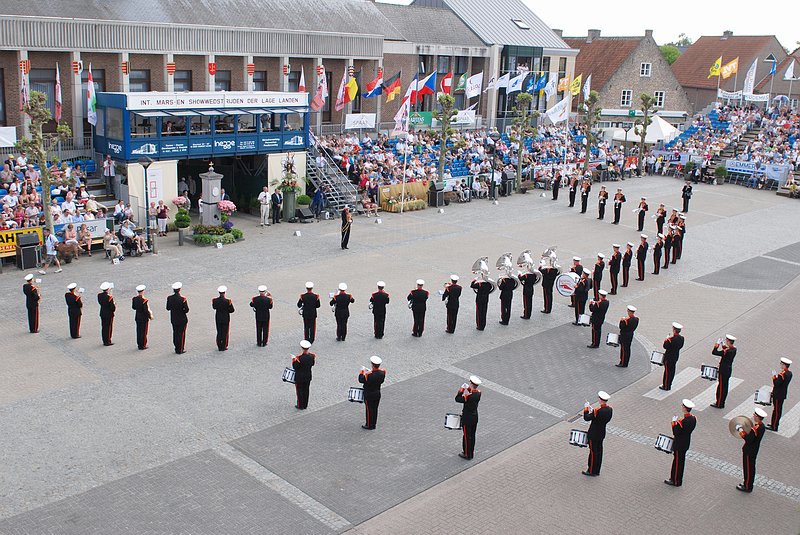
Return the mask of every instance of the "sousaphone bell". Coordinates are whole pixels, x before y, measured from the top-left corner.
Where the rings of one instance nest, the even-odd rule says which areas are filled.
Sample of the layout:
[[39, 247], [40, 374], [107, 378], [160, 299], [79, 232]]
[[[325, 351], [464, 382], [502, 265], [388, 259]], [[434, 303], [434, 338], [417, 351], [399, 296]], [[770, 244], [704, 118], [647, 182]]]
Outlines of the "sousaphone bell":
[[520, 270], [518, 273], [518, 277], [519, 277], [525, 274], [531, 274], [534, 278], [534, 285], [539, 284], [542, 279], [542, 275], [540, 271], [533, 266], [535, 265], [530, 250], [524, 250], [517, 259], [517, 266], [525, 271]]
[[[492, 288], [491, 293], [495, 291], [497, 286], [494, 280], [488, 277], [489, 272], [488, 261], [488, 257], [482, 257], [475, 261], [472, 267], [472, 272], [477, 275], [473, 282], [480, 281], [489, 283]], [[473, 291], [478, 292], [473, 287]]]
[[511, 279], [513, 282], [513, 289], [519, 288], [519, 280], [512, 272], [514, 266], [512, 260], [512, 253], [505, 253], [500, 256], [496, 262], [496, 269], [503, 274], [499, 277], [498, 282], [502, 279]]

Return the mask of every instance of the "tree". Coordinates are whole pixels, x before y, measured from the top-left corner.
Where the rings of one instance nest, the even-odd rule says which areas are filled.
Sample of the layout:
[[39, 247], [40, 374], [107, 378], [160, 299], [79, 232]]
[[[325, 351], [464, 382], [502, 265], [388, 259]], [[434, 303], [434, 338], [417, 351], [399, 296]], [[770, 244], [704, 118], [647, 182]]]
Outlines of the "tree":
[[444, 169], [447, 150], [447, 141], [452, 135], [454, 131], [451, 126], [459, 111], [455, 108], [455, 98], [451, 95], [444, 93], [439, 93], [437, 100], [441, 109], [433, 111], [433, 116], [440, 124], [439, 138], [440, 146], [438, 168], [439, 181], [443, 179]]
[[525, 152], [525, 139], [536, 136], [538, 132], [536, 127], [533, 123], [540, 115], [538, 111], [530, 112], [530, 107], [533, 98], [532, 95], [526, 92], [521, 92], [516, 97], [515, 105], [512, 109], [515, 116], [512, 123], [511, 139], [518, 144], [518, 158], [516, 173], [516, 189], [521, 187], [523, 159]]
[[680, 50], [674, 45], [670, 44], [666, 44], [659, 47], [661, 53], [665, 60], [671, 65], [676, 61], [681, 54]]
[[672, 43], [677, 47], [688, 47], [692, 45], [693, 43], [692, 39], [688, 37], [685, 33], [680, 33], [678, 39], [675, 43]]
[[591, 90], [589, 96], [584, 102], [584, 107], [586, 114], [585, 125], [586, 147], [586, 153], [584, 167], [584, 175], [588, 174], [591, 154], [591, 148], [597, 144], [597, 137], [593, 130], [594, 125], [599, 121], [602, 110], [598, 105], [599, 99], [599, 95], [597, 91]]
[[640, 96], [640, 110], [643, 114], [642, 118], [635, 121], [634, 131], [640, 138], [639, 145], [638, 166], [637, 164], [638, 173], [641, 174], [644, 162], [645, 148], [645, 140], [648, 127], [652, 122], [651, 117], [655, 103], [655, 96], [643, 92]]

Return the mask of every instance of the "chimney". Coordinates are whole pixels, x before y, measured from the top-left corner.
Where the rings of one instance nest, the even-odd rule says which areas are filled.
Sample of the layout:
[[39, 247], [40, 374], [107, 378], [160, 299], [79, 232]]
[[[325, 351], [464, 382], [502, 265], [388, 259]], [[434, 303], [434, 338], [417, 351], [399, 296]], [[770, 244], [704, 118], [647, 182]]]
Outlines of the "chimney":
[[729, 30], [727, 30], [723, 32], [721, 39], [722, 40], [726, 40], [731, 37], [733, 36], [733, 32]]
[[563, 37], [563, 30], [561, 29], [552, 29], [552, 32], [559, 37]]
[[652, 39], [653, 34], [653, 30], [650, 29], [646, 29], [645, 32], [645, 38], [649, 38]]
[[586, 41], [587, 44], [592, 42], [594, 40], [599, 38], [602, 32], [598, 29], [589, 29], [588, 31], [588, 35]]

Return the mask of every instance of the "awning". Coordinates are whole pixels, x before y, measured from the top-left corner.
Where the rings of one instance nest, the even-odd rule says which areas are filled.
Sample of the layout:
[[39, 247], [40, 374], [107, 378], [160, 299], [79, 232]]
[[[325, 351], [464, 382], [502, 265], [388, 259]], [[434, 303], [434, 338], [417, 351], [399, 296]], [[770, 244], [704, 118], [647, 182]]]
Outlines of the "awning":
[[139, 116], [148, 118], [155, 117], [159, 117], [170, 116], [170, 114], [164, 111], [150, 111], [132, 112]]

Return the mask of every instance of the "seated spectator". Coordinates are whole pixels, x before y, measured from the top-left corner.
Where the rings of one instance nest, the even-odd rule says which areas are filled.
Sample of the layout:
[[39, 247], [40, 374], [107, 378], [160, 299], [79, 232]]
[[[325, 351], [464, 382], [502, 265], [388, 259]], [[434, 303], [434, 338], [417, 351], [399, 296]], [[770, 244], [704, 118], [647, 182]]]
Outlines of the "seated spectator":
[[25, 209], [25, 226], [29, 227], [38, 226], [39, 220], [39, 216], [40, 212], [38, 208], [30, 201]]
[[125, 212], [125, 205], [124, 201], [120, 199], [116, 205], [115, 204], [113, 216], [117, 224], [121, 223], [126, 217]]
[[135, 249], [138, 255], [144, 252], [149, 252], [149, 248], [148, 248], [144, 238], [136, 233], [130, 220], [124, 220], [120, 229], [120, 234], [128, 243], [131, 250]]
[[81, 250], [83, 250], [78, 240], [78, 235], [73, 223], [68, 223], [64, 231], [64, 242], [69, 245], [73, 244], [78, 246]]
[[78, 242], [79, 246], [87, 252], [89, 257], [93, 256], [92, 255], [91, 247], [92, 243], [92, 238], [91, 234], [88, 229], [86, 223], [81, 224], [78, 230]]
[[370, 217], [373, 212], [377, 217], [377, 210], [378, 206], [372, 200], [369, 196], [366, 190], [362, 193], [361, 203], [366, 213], [367, 217]]
[[115, 258], [120, 258], [120, 260], [124, 260], [123, 250], [118, 240], [115, 236], [110, 229], [106, 228], [104, 233], [103, 244], [104, 250], [108, 252], [112, 260]]

